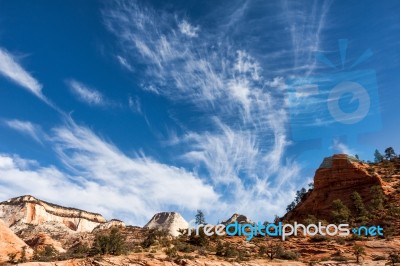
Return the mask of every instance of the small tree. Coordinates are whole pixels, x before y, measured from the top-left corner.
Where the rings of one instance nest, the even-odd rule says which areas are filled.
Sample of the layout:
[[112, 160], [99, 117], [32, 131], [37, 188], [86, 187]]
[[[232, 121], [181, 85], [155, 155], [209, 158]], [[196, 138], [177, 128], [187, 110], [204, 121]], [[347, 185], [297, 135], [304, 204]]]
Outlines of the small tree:
[[286, 211], [289, 212], [291, 211], [296, 207], [296, 203], [294, 202], [292, 202], [287, 206]]
[[359, 263], [360, 259], [363, 255], [366, 255], [365, 250], [366, 249], [362, 246], [358, 245], [354, 245], [353, 248], [353, 254], [354, 254], [356, 258], [356, 262]]
[[273, 223], [276, 225], [278, 225], [281, 220], [281, 219], [277, 214], [276, 216], [275, 214]]
[[354, 191], [351, 195], [351, 199], [353, 200], [353, 206], [356, 213], [356, 217], [358, 218], [362, 218], [366, 216], [367, 214], [367, 212], [361, 196], [358, 192]]
[[374, 161], [377, 163], [382, 162], [384, 158], [382, 154], [380, 153], [378, 149], [376, 149], [374, 153]]
[[371, 203], [370, 205], [372, 210], [379, 210], [383, 209], [383, 206], [385, 198], [384, 194], [381, 187], [377, 185], [371, 187], [370, 192], [372, 198]]
[[206, 224], [205, 216], [202, 210], [197, 210], [197, 214], [195, 216], [195, 223], [198, 225], [202, 224]]
[[269, 259], [272, 260], [282, 251], [282, 247], [281, 243], [280, 243], [276, 241], [271, 240], [269, 241], [268, 241], [264, 251]]
[[396, 158], [396, 154], [393, 148], [394, 147], [389, 147], [385, 149], [385, 159], [390, 160], [394, 158]]
[[334, 221], [339, 223], [348, 221], [349, 215], [350, 217], [350, 212], [346, 205], [344, 205], [342, 201], [339, 199], [337, 199], [332, 202], [332, 210], [331, 212], [332, 218]]
[[34, 252], [33, 259], [35, 260], [47, 262], [52, 261], [54, 261], [59, 255], [58, 251], [51, 245], [46, 245], [43, 250], [39, 252], [36, 249]]
[[306, 189], [304, 188], [302, 188], [296, 192], [295, 203], [297, 204], [301, 202], [305, 197], [307, 193]]
[[117, 228], [112, 228], [110, 234], [108, 235], [101, 235], [103, 234], [96, 235], [93, 245], [93, 252], [91, 253], [105, 255], [107, 254], [114, 255], [122, 255], [125, 250], [125, 239], [122, 234], [121, 234]]

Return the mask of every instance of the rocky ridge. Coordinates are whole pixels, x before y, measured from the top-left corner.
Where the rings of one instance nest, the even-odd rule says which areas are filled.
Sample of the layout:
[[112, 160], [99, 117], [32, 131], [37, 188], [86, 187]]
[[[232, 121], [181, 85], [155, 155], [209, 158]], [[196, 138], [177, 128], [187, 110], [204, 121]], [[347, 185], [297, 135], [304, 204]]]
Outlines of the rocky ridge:
[[77, 232], [91, 232], [96, 227], [102, 224], [106, 223], [106, 219], [99, 214], [89, 212], [73, 208], [68, 208], [53, 204], [37, 199], [32, 196], [27, 195], [25, 196], [17, 197], [0, 203], [0, 219], [4, 221], [6, 225], [12, 228], [17, 228], [24, 225], [39, 225], [50, 222], [56, 222], [64, 225], [70, 229]]
[[253, 224], [254, 222], [246, 217], [247, 216], [243, 215], [235, 213], [227, 220], [221, 223], [226, 225], [231, 224], [236, 222], [240, 224]]

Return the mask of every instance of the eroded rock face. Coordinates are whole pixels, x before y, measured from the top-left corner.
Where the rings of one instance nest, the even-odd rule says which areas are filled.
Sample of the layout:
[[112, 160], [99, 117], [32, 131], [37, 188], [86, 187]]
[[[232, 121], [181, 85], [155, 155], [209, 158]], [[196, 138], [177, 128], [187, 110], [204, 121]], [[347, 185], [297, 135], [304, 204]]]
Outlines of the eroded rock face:
[[371, 199], [370, 191], [372, 186], [382, 186], [381, 180], [377, 175], [368, 173], [369, 166], [359, 161], [354, 158], [344, 154], [339, 154], [325, 158], [321, 165], [317, 170], [314, 177], [314, 189], [303, 202], [302, 202], [292, 211], [286, 214], [285, 218], [289, 220], [301, 220], [305, 218], [309, 215], [313, 215], [320, 219], [325, 219], [329, 220], [332, 211], [331, 207], [334, 200], [339, 199], [347, 206], [352, 206], [351, 194], [356, 191], [360, 194], [364, 201], [364, 203], [368, 203]]
[[50, 222], [55, 222], [64, 225], [70, 229], [77, 232], [91, 232], [96, 227], [106, 222], [105, 218], [99, 214], [84, 211], [72, 208], [63, 207], [43, 201], [37, 199], [31, 196], [22, 196], [20, 197], [14, 198], [4, 202], [0, 203], [0, 219], [4, 221], [6, 225], [13, 229], [14, 227], [18, 227], [24, 224], [33, 225], [41, 225]]
[[3, 262], [7, 261], [9, 258], [9, 254], [16, 254], [16, 258], [14, 259], [19, 259], [21, 256], [22, 250], [25, 249], [25, 254], [27, 259], [31, 257], [33, 253], [32, 249], [28, 247], [26, 243], [15, 235], [10, 228], [8, 228], [6, 224], [0, 220], [0, 263]]
[[122, 221], [115, 219], [113, 219], [96, 227], [94, 231], [103, 230], [104, 230], [117, 227], [118, 228], [125, 228], [126, 226], [126, 224]]
[[252, 221], [245, 216], [240, 214], [236, 214], [236, 213], [232, 215], [232, 217], [222, 223], [226, 225], [231, 224], [237, 222], [240, 224], [244, 224], [248, 223], [249, 224], [253, 224], [253, 221]]
[[167, 230], [172, 236], [177, 236], [180, 234], [178, 230], [181, 229], [187, 229], [189, 226], [188, 222], [178, 213], [176, 212], [162, 212], [154, 215], [152, 219], [146, 224], [144, 228], [153, 229]]

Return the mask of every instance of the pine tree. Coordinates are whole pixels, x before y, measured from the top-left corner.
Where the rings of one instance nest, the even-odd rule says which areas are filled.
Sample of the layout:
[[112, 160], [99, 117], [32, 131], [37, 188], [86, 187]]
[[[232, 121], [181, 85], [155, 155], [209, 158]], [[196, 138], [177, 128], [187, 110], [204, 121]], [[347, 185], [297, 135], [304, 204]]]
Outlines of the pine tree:
[[375, 163], [377, 163], [382, 162], [384, 157], [383, 156], [379, 151], [377, 148], [374, 153], [374, 159]]
[[358, 218], [363, 218], [367, 215], [367, 211], [364, 204], [361, 196], [358, 192], [354, 191], [351, 195], [351, 199], [353, 200], [353, 206], [355, 210], [357, 219]]
[[391, 147], [389, 147], [385, 149], [385, 159], [390, 160], [396, 157], [396, 154], [393, 148]]
[[337, 199], [332, 202], [332, 210], [331, 212], [332, 218], [334, 221], [339, 223], [348, 221], [349, 215], [350, 217], [350, 212], [346, 205], [344, 205], [342, 201], [339, 199]]
[[202, 210], [197, 210], [197, 214], [195, 216], [195, 223], [198, 225], [202, 224], [206, 224], [205, 217], [205, 216]]

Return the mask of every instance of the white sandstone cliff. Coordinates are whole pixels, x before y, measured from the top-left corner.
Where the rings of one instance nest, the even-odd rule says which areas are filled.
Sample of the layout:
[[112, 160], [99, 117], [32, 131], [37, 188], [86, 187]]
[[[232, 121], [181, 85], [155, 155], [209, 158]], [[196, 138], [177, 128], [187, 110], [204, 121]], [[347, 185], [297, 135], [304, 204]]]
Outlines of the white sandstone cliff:
[[169, 232], [172, 236], [177, 236], [181, 233], [179, 233], [179, 229], [187, 229], [189, 226], [188, 222], [178, 213], [176, 212], [162, 212], [154, 215], [150, 221], [144, 226], [144, 228], [153, 229], [165, 230]]
[[99, 225], [106, 223], [106, 219], [102, 216], [100, 214], [92, 213], [72, 208], [68, 208], [45, 202], [37, 199], [31, 196], [23, 196], [15, 198], [0, 203], [0, 220], [3, 220], [6, 225], [15, 231], [24, 224], [29, 225], [40, 225], [51, 222], [62, 224], [76, 232], [90, 232]]

